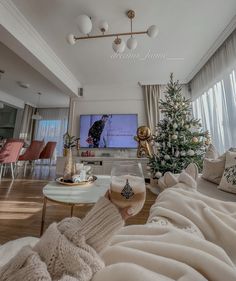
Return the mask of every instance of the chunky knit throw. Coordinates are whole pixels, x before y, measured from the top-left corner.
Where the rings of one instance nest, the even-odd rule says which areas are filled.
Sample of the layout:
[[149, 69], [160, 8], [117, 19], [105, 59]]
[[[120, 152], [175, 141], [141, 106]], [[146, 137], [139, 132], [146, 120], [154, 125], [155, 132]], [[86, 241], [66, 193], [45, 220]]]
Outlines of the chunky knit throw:
[[77, 218], [67, 218], [60, 222], [51, 224], [34, 248], [27, 246], [20, 250], [16, 256], [0, 269], [0, 281], [47, 281], [51, 280], [66, 281], [89, 281], [95, 273], [104, 267], [104, 263], [100, 258], [98, 254], [109, 242], [110, 238], [123, 226], [123, 220], [117, 208], [107, 199], [102, 197], [82, 221]]

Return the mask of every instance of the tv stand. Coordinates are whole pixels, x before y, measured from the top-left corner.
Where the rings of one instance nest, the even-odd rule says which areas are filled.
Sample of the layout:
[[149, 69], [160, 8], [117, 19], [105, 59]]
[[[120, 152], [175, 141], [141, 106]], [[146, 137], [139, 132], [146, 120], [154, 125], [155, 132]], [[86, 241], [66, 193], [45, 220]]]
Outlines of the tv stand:
[[[80, 157], [76, 156], [74, 157], [73, 157], [76, 162], [80, 162], [85, 164], [86, 165], [92, 166], [93, 172], [96, 175], [110, 175], [112, 166], [114, 162], [119, 161], [134, 161], [138, 163], [139, 162], [141, 163], [145, 179], [146, 178], [150, 178], [150, 176], [147, 169], [148, 158], [125, 157]], [[58, 176], [62, 176], [63, 174], [66, 157], [57, 157], [56, 170], [56, 175]]]

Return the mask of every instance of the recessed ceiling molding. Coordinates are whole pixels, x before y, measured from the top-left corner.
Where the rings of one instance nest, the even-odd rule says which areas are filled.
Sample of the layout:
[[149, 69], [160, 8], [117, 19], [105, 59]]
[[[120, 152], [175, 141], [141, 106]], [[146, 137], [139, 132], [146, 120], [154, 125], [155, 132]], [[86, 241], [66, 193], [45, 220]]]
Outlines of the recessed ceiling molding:
[[80, 83], [71, 72], [43, 39], [33, 26], [27, 20], [12, 2], [11, 0], [5, 1], [0, 0], [0, 25], [2, 25], [1, 32], [6, 36], [1, 36], [1, 41], [31, 65], [49, 80], [64, 92], [72, 96], [77, 95], [77, 89], [82, 86]]
[[192, 80], [192, 79], [201, 69], [214, 54], [217, 50], [225, 41], [236, 28], [236, 15], [235, 15], [228, 25], [220, 35], [211, 47], [192, 71], [185, 80], [187, 84], [188, 83]]
[[3, 102], [7, 104], [11, 105], [15, 107], [23, 109], [25, 104], [24, 101], [18, 98], [8, 94], [0, 90], [1, 103], [2, 102]]

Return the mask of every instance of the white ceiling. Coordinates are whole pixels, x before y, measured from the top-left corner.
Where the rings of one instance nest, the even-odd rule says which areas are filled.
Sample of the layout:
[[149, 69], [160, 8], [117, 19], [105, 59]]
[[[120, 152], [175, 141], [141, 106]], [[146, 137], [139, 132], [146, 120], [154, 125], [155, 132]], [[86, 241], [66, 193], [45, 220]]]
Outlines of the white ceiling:
[[[186, 79], [233, 18], [236, 10], [236, 0], [135, 0], [66, 0], [13, 0], [14, 3], [77, 78], [84, 84], [135, 84], [139, 81], [146, 83], [166, 83], [170, 72], [174, 72], [177, 78], [186, 83]], [[65, 38], [68, 33], [79, 35], [75, 21], [77, 16], [84, 13], [90, 16], [95, 24], [100, 18], [108, 21], [110, 28], [109, 32], [124, 32], [129, 30], [129, 22], [125, 15], [125, 11], [130, 8], [136, 10], [136, 18], [134, 22], [134, 30], [146, 30], [150, 25], [155, 24], [159, 27], [160, 33], [156, 39], [150, 39], [146, 35], [138, 37], [139, 46], [134, 53], [142, 58], [149, 53], [156, 56], [160, 54], [161, 58], [133, 59], [112, 59], [112, 38], [80, 41], [74, 46], [69, 46], [66, 42]], [[125, 54], [130, 54], [130, 51], [126, 50]], [[99, 33], [96, 28], [93, 33]]]
[[[40, 105], [40, 107], [69, 107], [69, 97], [64, 94], [55, 86], [28, 64], [8, 48], [0, 42], [0, 69], [5, 71], [0, 81], [0, 90], [6, 93], [16, 97], [22, 100], [27, 103], [37, 106], [38, 98], [37, 92], [41, 92], [42, 94]], [[19, 87], [18, 82], [22, 82], [30, 84], [30, 88], [26, 89]], [[1, 95], [0, 98], [1, 101]]]

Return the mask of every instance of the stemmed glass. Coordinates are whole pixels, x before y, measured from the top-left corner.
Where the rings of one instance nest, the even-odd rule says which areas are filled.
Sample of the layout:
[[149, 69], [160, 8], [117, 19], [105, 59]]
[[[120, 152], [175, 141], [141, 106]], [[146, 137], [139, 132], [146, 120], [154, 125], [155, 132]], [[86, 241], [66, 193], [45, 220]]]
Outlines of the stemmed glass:
[[132, 208], [132, 214], [135, 215], [141, 210], [144, 204], [146, 195], [146, 190], [144, 178], [142, 170], [141, 164], [133, 161], [116, 161], [112, 167], [111, 173], [110, 196], [112, 202], [117, 206], [121, 208], [129, 207]]

